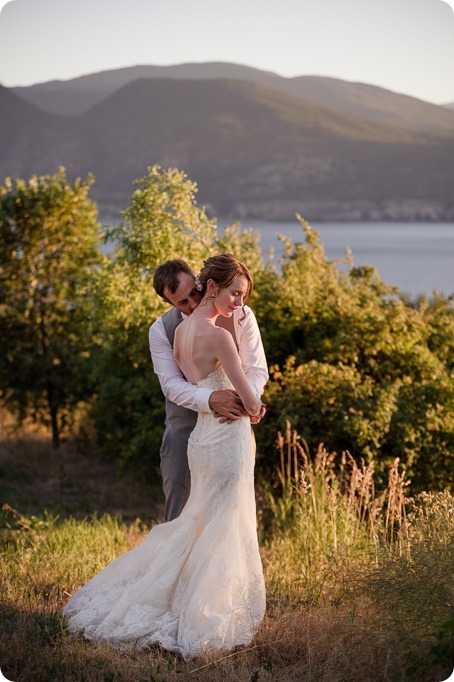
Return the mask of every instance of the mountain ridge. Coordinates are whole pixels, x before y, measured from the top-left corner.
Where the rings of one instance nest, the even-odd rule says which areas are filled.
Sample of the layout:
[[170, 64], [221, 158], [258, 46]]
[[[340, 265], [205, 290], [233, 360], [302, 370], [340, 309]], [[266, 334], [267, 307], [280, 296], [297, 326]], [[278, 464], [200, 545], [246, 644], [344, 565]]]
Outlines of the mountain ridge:
[[66, 81], [52, 81], [31, 86], [11, 88], [15, 93], [49, 112], [64, 114], [83, 113], [120, 87], [138, 78], [173, 78], [194, 80], [212, 78], [232, 78], [251, 81], [289, 94], [293, 94], [347, 113], [354, 113], [379, 121], [422, 130], [454, 132], [454, 112], [448, 107], [433, 104], [377, 86], [321, 76], [299, 76], [288, 78], [272, 72], [229, 62], [202, 62], [198, 63], [185, 63], [167, 66], [143, 65], [113, 69], [85, 75]]
[[[291, 219], [296, 211], [311, 220], [377, 220], [396, 219], [452, 220], [454, 215], [451, 187], [454, 174], [454, 134], [411, 131], [325, 107], [292, 94], [287, 94], [249, 81], [229, 79], [154, 79], [144, 78], [128, 83], [84, 113], [76, 116], [58, 116], [41, 112], [8, 89], [0, 90], [0, 111], [10, 110], [8, 139], [0, 125], [0, 174], [27, 177], [32, 174], [52, 173], [60, 165], [67, 166], [69, 177], [94, 172], [97, 181], [91, 192], [104, 215], [113, 215], [126, 206], [133, 191], [132, 180], [145, 175], [147, 166], [155, 164], [183, 169], [199, 186], [199, 199], [214, 215], [241, 218]], [[15, 107], [22, 112], [19, 125], [13, 113]]]

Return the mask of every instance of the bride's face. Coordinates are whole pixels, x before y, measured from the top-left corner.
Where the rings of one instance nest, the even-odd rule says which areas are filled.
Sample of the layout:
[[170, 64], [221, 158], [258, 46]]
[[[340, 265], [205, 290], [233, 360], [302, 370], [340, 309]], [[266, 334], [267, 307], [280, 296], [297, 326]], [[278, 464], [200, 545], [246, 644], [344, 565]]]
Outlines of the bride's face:
[[226, 317], [231, 317], [236, 309], [242, 306], [249, 287], [248, 280], [243, 275], [234, 279], [227, 287], [219, 289], [216, 297], [214, 300], [215, 307], [220, 314]]

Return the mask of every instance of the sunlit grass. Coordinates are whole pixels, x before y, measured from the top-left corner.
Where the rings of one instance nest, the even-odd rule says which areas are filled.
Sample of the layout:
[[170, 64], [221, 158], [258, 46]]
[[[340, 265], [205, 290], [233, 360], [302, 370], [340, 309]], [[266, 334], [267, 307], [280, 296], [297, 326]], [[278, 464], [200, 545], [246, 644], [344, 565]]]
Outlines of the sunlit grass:
[[411, 500], [403, 473], [396, 462], [391, 468], [388, 487], [376, 492], [372, 465], [357, 464], [346, 455], [337, 457], [320, 447], [313, 458], [289, 425], [287, 433], [277, 439], [281, 460], [275, 486], [260, 490], [258, 501], [260, 535], [268, 598], [267, 616], [250, 648], [223, 656], [205, 657], [187, 663], [157, 647], [140, 653], [123, 653], [67, 636], [61, 610], [71, 593], [117, 556], [138, 544], [149, 532], [150, 522], [127, 520], [108, 514], [79, 518], [59, 516], [53, 513], [22, 514], [7, 504], [3, 506], [0, 528], [0, 667], [6, 678], [14, 681], [69, 680], [142, 682], [156, 680], [279, 680], [291, 682], [326, 680], [332, 682], [365, 681], [440, 682], [450, 675], [453, 638], [452, 597], [454, 507], [451, 493], [423, 494]]
[[406, 495], [408, 484], [396, 461], [390, 468], [387, 488], [379, 492], [375, 491], [374, 462], [358, 464], [348, 453], [329, 453], [321, 444], [312, 460], [305, 444], [287, 422], [287, 432], [278, 434], [277, 444], [280, 456], [280, 465], [277, 472], [277, 484], [264, 489], [263, 540], [267, 549], [268, 562], [268, 581], [274, 591], [291, 599], [304, 597], [309, 603], [319, 599], [326, 590], [331, 590], [338, 577], [340, 564], [345, 565], [366, 555], [376, 561], [380, 548], [386, 547], [395, 551], [402, 551], [406, 542], [407, 526], [406, 510], [411, 501]]
[[348, 612], [352, 616], [347, 631], [369, 643], [374, 639], [386, 649], [382, 677], [372, 679], [404, 678], [411, 672], [411, 680], [427, 679], [425, 668], [432, 666], [434, 680], [454, 661], [454, 499], [450, 492], [423, 493], [413, 498], [408, 495], [408, 483], [397, 459], [390, 468], [387, 487], [377, 492], [375, 487], [373, 462], [359, 464], [346, 452], [339, 457], [320, 446], [312, 460], [305, 445], [287, 423], [287, 433], [278, 435], [277, 443], [280, 455], [276, 487], [265, 487], [266, 508], [262, 520], [265, 571], [268, 587], [275, 601], [287, 604], [301, 604], [316, 617], [333, 606], [335, 621], [340, 622]]
[[[88, 580], [109, 562], [135, 545], [144, 535], [145, 531], [140, 521], [129, 525], [109, 515], [78, 520], [71, 518], [60, 521], [58, 517], [48, 515], [26, 517], [11, 509], [8, 505], [4, 505], [2, 511], [4, 528], [2, 532], [0, 548], [2, 559], [0, 570], [3, 585], [9, 583], [11, 587], [10, 595], [17, 604], [30, 603], [31, 595], [36, 595], [36, 586], [42, 586], [45, 592], [47, 584], [58, 589], [55, 596], [58, 603], [62, 591], [68, 593]], [[32, 585], [32, 589], [23, 590], [27, 583]]]

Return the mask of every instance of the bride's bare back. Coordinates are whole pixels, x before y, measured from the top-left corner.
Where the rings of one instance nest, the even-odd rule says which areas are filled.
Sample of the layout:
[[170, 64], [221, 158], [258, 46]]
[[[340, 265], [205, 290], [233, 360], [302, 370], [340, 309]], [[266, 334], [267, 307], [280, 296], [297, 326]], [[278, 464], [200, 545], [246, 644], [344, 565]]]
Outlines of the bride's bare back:
[[223, 331], [207, 320], [202, 319], [197, 321], [198, 323], [194, 325], [194, 319], [187, 318], [183, 323], [179, 325], [175, 333], [174, 348], [175, 357], [183, 372], [187, 380], [194, 384], [205, 378], [215, 369], [219, 366], [219, 361], [216, 357], [214, 351], [216, 344], [216, 332]]
[[174, 347], [175, 357], [187, 380], [195, 385], [221, 365], [238, 394], [247, 412], [252, 415], [258, 414], [262, 403], [253, 392], [241, 365], [240, 359], [231, 333], [225, 329], [217, 326], [214, 321], [200, 314], [196, 310], [178, 326], [175, 332]]

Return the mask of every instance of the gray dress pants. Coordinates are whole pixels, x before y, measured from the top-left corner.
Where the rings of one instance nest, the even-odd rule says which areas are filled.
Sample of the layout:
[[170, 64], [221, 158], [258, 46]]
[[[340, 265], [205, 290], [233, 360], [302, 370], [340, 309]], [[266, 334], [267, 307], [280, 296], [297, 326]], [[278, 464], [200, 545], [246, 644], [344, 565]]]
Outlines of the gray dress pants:
[[163, 482], [163, 488], [165, 496], [165, 517], [167, 522], [179, 516], [187, 500], [190, 490], [190, 476], [187, 453], [189, 437], [195, 426], [197, 418], [197, 412], [178, 406], [166, 400], [166, 426], [160, 452], [160, 465]]
[[[170, 521], [179, 516], [187, 500], [190, 490], [190, 476], [187, 453], [189, 435], [194, 429], [197, 419], [196, 412], [174, 404], [166, 398], [166, 414], [165, 429], [160, 452], [160, 465], [163, 482], [163, 488], [165, 496], [165, 513], [166, 521]], [[163, 325], [169, 342], [173, 349], [175, 329], [183, 319], [181, 314], [177, 308], [173, 308], [162, 316]]]

